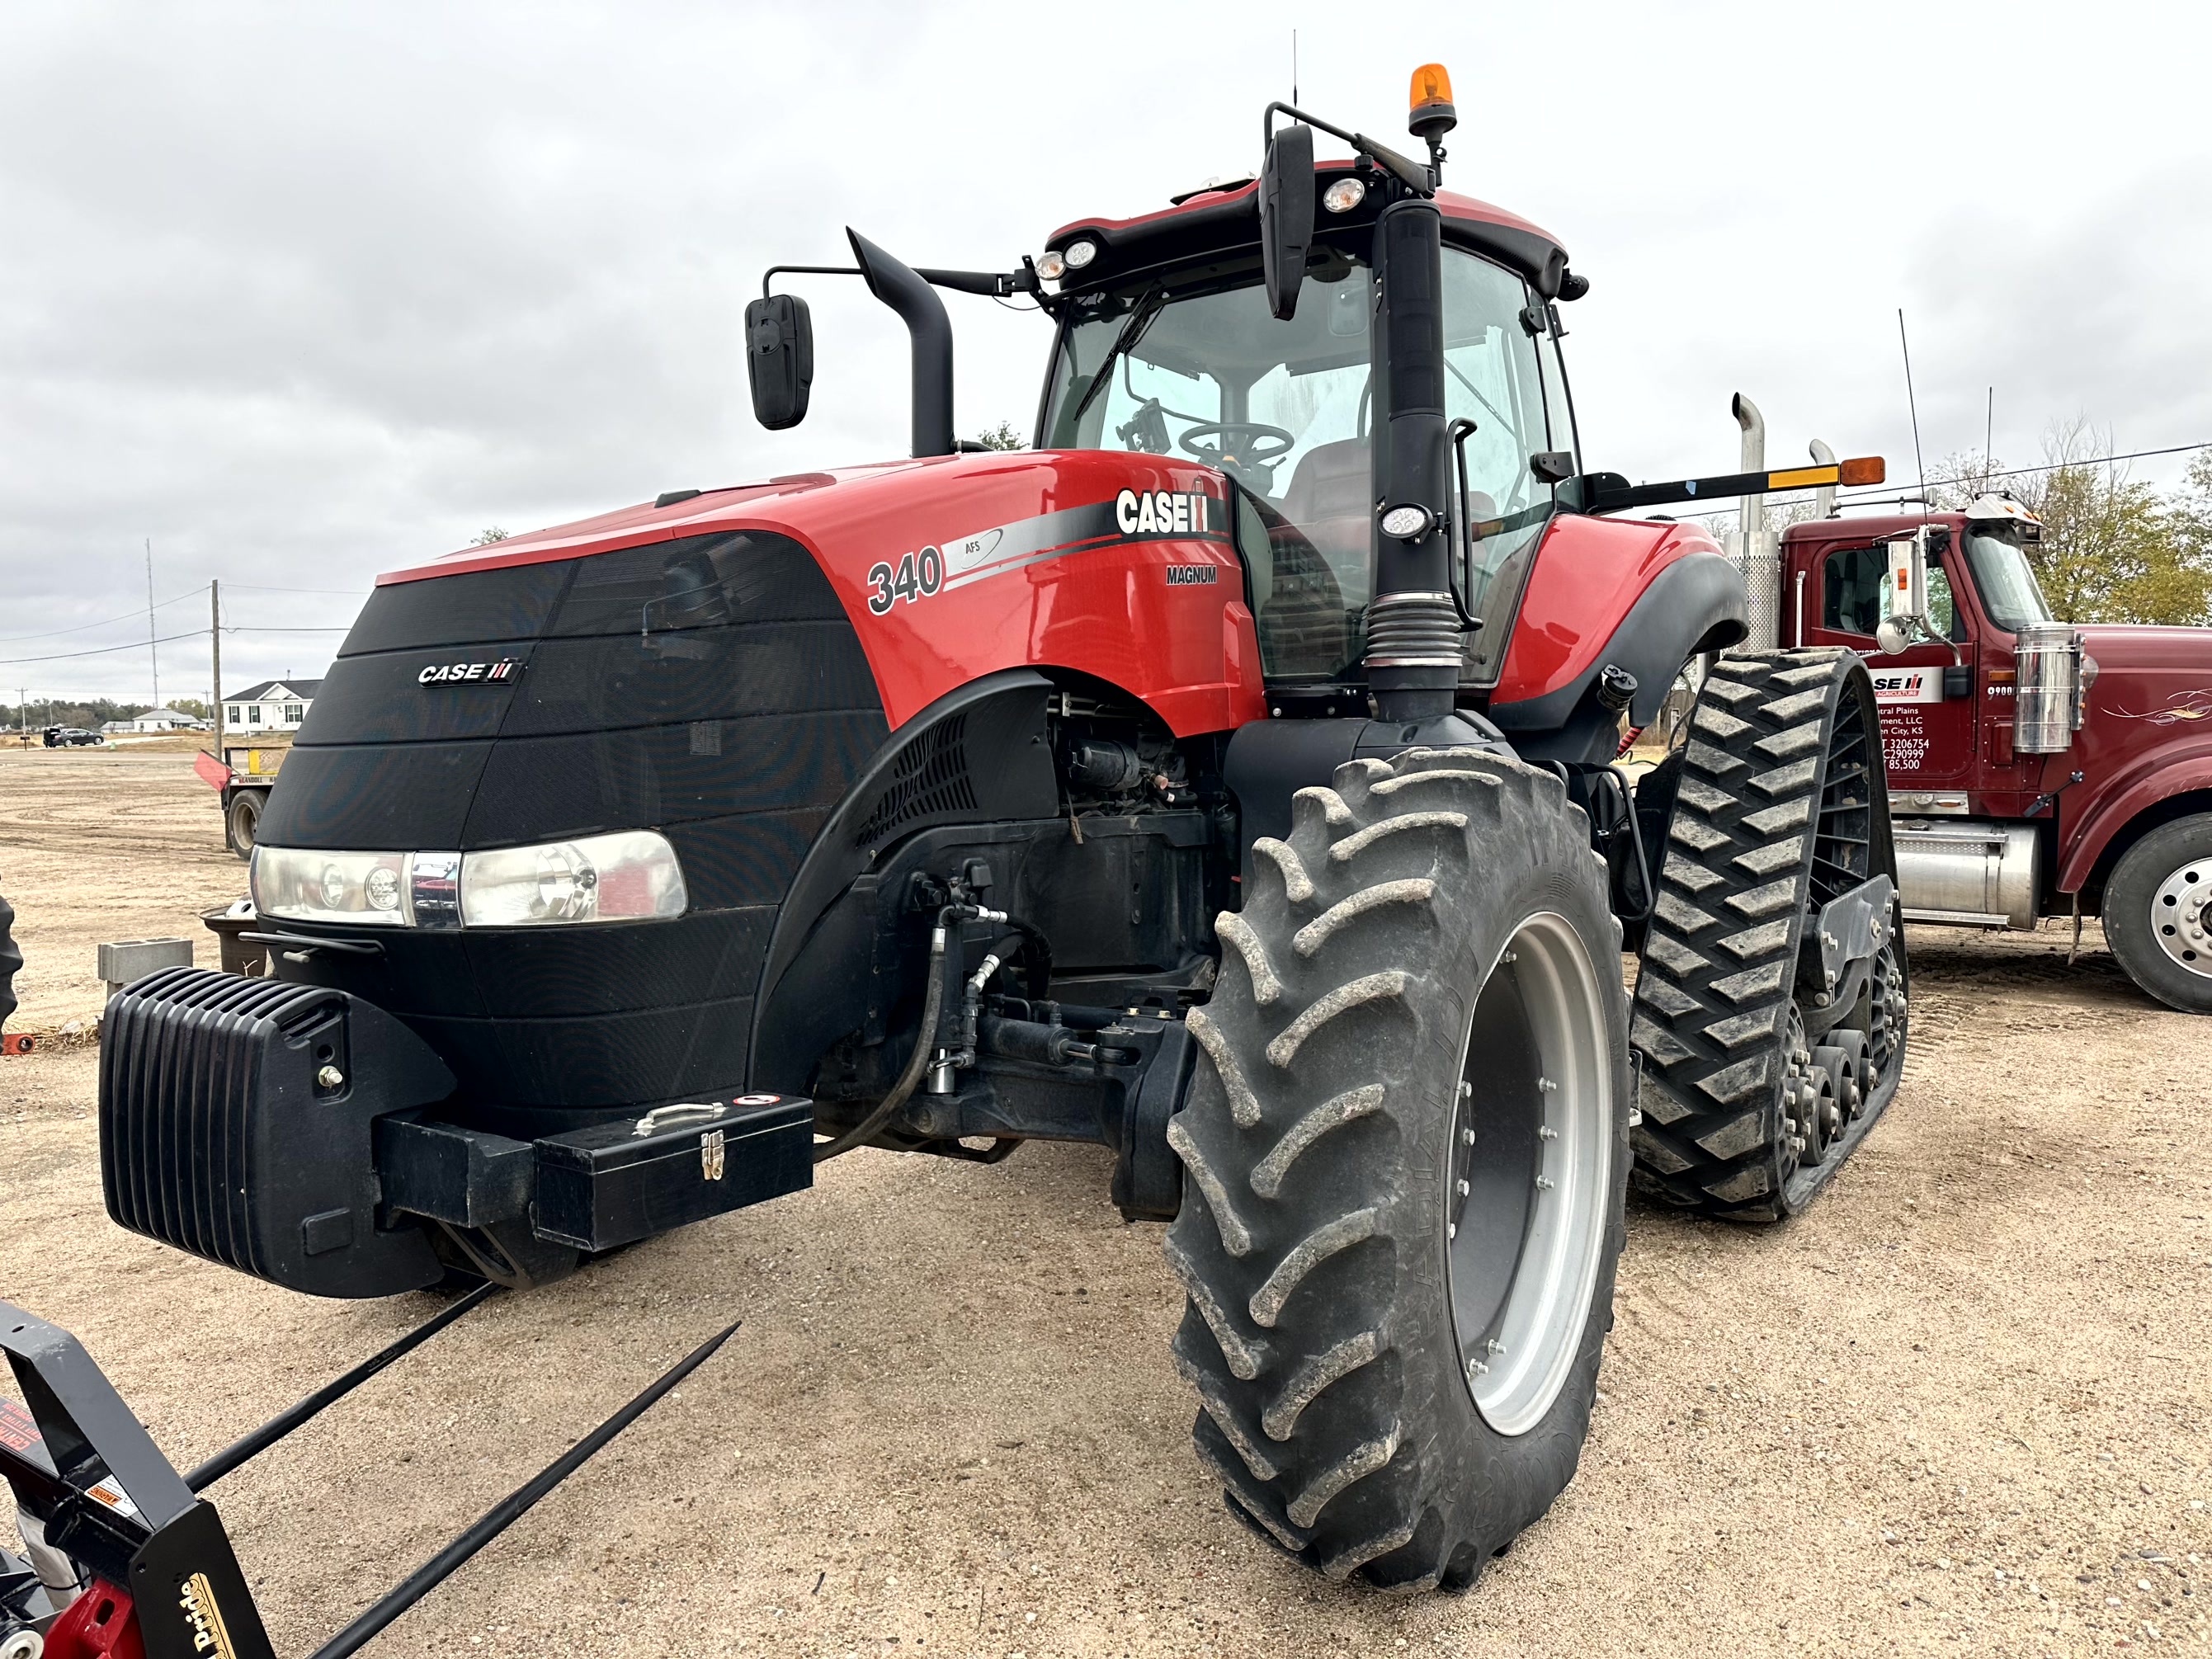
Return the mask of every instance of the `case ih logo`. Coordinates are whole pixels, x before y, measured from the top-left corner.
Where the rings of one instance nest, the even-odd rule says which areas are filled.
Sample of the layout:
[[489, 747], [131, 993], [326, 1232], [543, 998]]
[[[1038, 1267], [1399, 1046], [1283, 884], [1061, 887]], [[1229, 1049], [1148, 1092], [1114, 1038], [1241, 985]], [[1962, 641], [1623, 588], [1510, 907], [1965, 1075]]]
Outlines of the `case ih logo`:
[[1909, 703], [1936, 702], [1942, 701], [1941, 672], [1939, 667], [1876, 670], [1871, 674], [1877, 701], [1885, 703]]
[[509, 658], [493, 662], [459, 663], [427, 665], [417, 674], [418, 684], [422, 685], [462, 683], [497, 683], [510, 680], [520, 665], [518, 659]]

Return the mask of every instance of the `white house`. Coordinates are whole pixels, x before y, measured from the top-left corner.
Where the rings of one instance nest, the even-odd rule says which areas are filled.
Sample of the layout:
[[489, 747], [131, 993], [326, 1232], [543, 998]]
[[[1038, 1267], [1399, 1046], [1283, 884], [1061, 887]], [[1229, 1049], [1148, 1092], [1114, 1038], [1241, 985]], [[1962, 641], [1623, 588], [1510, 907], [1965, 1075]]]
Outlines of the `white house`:
[[266, 681], [225, 697], [223, 712], [226, 727], [233, 732], [297, 732], [321, 683], [320, 678]]
[[102, 730], [117, 729], [142, 733], [153, 733], [204, 729], [209, 723], [171, 708], [162, 708], [147, 711], [122, 722], [111, 722]]

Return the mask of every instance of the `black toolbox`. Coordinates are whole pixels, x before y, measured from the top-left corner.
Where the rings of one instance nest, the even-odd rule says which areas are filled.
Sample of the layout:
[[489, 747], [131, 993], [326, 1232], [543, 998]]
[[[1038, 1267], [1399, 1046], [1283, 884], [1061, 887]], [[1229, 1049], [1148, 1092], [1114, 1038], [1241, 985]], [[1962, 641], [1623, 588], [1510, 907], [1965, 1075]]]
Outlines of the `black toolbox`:
[[638, 1119], [618, 1121], [537, 1140], [533, 1231], [541, 1237], [594, 1252], [630, 1243], [671, 1229], [806, 1188], [812, 1182], [813, 1107], [809, 1098], [755, 1092], [717, 1100], [660, 1107]]

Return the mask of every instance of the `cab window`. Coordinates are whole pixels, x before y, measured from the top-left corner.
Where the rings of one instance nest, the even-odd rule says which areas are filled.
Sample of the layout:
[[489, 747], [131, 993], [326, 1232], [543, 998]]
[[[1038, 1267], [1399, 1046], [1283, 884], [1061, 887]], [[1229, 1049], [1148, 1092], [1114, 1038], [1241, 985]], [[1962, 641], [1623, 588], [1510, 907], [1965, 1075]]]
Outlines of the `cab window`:
[[[1823, 565], [1821, 624], [1826, 629], [1872, 637], [1890, 608], [1891, 589], [1886, 544], [1836, 550], [1827, 555]], [[1929, 568], [1929, 616], [1939, 635], [1954, 641], [1965, 640], [1963, 623], [1954, 600], [1941, 552], [1931, 554]]]

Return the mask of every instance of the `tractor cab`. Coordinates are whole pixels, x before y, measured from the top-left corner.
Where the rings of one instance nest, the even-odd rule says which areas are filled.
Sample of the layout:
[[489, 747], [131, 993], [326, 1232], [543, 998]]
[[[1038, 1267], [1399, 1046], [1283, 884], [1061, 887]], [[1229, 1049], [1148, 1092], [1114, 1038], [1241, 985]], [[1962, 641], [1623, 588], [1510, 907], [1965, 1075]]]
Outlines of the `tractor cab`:
[[[1274, 315], [1265, 283], [1254, 182], [1188, 197], [1174, 213], [1128, 222], [1081, 221], [1051, 237], [1039, 270], [1062, 273], [1037, 447], [1187, 457], [1218, 469], [1234, 490], [1262, 652], [1271, 680], [1356, 678], [1364, 646], [1363, 617], [1374, 593], [1376, 273], [1372, 253], [1381, 192], [1378, 167], [1348, 162], [1318, 168], [1315, 193], [1322, 207], [1292, 314]], [[1465, 483], [1465, 518], [1496, 527], [1478, 540], [1455, 537], [1453, 584], [1471, 619], [1491, 623], [1471, 641], [1468, 678], [1493, 680], [1529, 549], [1555, 507], [1555, 487], [1531, 468], [1531, 457], [1573, 453], [1573, 426], [1553, 314], [1530, 279], [1565, 266], [1547, 238], [1481, 204], [1442, 194], [1443, 411]], [[1547, 252], [1534, 260], [1482, 233], [1510, 228]]]

